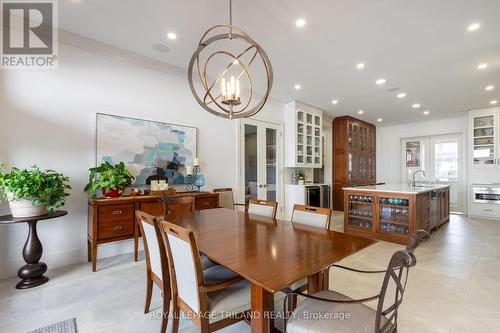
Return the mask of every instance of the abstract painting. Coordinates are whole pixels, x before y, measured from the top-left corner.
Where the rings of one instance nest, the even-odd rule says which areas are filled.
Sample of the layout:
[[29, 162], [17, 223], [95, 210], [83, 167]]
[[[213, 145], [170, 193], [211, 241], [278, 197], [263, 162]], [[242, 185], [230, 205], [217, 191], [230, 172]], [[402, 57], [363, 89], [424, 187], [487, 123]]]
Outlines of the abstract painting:
[[170, 184], [178, 185], [185, 184], [185, 165], [193, 165], [193, 160], [197, 155], [197, 128], [166, 123], [98, 113], [96, 121], [97, 125], [97, 131], [96, 136], [97, 140], [96, 157], [97, 164], [106, 161], [115, 164], [123, 161], [135, 178], [133, 185], [137, 186], [146, 185], [151, 180], [167, 176]]

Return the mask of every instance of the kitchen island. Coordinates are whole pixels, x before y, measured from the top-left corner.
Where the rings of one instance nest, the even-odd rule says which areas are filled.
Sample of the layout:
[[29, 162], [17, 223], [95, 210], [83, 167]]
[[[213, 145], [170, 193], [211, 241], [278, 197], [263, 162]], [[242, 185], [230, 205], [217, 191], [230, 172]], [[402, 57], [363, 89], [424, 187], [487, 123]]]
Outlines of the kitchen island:
[[406, 245], [409, 236], [419, 229], [423, 229], [429, 232], [436, 229], [449, 220], [449, 186], [434, 184], [418, 184], [414, 186], [403, 184], [389, 184], [383, 185], [344, 187], [344, 232], [349, 234], [363, 236]]

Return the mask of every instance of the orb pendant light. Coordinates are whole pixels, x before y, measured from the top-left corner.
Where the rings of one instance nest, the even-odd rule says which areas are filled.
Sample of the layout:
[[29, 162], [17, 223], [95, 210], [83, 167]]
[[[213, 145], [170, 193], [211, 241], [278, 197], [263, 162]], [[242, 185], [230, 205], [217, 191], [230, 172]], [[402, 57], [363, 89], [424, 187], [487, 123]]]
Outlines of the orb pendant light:
[[[201, 38], [197, 48], [190, 60], [188, 70], [188, 79], [191, 91], [199, 104], [207, 111], [217, 116], [230, 119], [251, 117], [261, 110], [268, 98], [273, 84], [273, 73], [271, 64], [265, 51], [245, 32], [232, 24], [232, 0], [229, 0], [229, 24], [216, 25], [208, 29]], [[266, 84], [265, 92], [259, 99], [255, 94], [254, 87], [255, 81]]]

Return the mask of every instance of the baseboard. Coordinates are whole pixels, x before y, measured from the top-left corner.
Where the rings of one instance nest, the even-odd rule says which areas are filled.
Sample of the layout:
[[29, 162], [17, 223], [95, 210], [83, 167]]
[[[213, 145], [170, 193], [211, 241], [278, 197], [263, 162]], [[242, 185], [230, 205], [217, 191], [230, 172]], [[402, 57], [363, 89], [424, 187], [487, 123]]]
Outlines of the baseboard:
[[[59, 253], [43, 254], [41, 261], [47, 263], [49, 270], [60, 267], [87, 262], [87, 246], [83, 248], [77, 249], [71, 251]], [[98, 259], [116, 256], [133, 252], [133, 240], [128, 240], [106, 244], [98, 245]], [[18, 269], [25, 264], [20, 253], [19, 259], [15, 260], [0, 262], [0, 279], [16, 277]], [[139, 249], [142, 250], [142, 243], [140, 240], [139, 245]]]

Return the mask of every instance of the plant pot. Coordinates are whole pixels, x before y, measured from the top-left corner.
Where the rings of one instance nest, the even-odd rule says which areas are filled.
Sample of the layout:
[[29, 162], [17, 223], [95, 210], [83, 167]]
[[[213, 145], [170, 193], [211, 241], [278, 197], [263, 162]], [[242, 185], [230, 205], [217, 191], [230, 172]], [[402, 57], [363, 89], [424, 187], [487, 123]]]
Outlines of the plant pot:
[[41, 205], [35, 206], [31, 203], [33, 199], [25, 199], [13, 200], [11, 195], [8, 195], [9, 199], [8, 200], [11, 211], [12, 216], [17, 218], [38, 216], [47, 214], [47, 205]]
[[301, 185], [305, 185], [305, 179], [298, 179], [298, 184]]
[[111, 189], [107, 191], [105, 189], [101, 189], [102, 194], [107, 198], [116, 198], [122, 196], [123, 192], [123, 190], [119, 189]]

